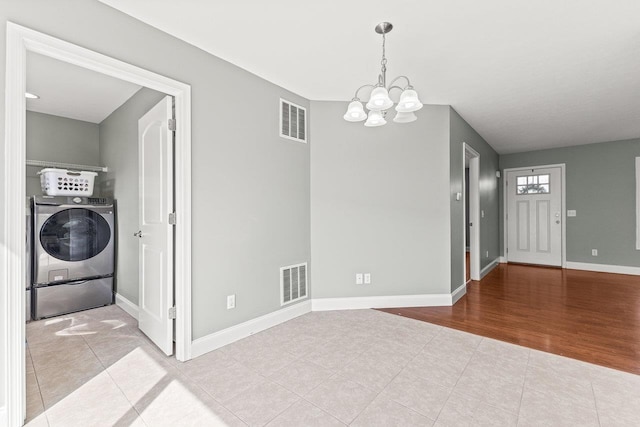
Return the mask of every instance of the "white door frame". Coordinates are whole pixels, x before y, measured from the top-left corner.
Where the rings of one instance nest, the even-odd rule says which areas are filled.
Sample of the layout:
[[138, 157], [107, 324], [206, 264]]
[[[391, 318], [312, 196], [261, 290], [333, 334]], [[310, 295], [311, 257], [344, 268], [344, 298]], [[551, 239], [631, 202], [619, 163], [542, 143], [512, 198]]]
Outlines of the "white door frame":
[[[465, 162], [467, 157], [469, 157], [469, 221], [473, 224], [470, 228], [470, 279], [477, 281], [481, 279], [480, 264], [480, 208], [479, 185], [480, 154], [466, 143], [463, 143], [463, 207], [463, 230], [466, 230], [467, 219], [466, 216], [466, 193], [465, 189], [466, 185], [464, 177]], [[466, 259], [463, 263], [464, 280], [466, 283]], [[466, 243], [463, 238], [464, 254], [466, 251]]]
[[0, 420], [0, 425], [22, 425], [25, 412], [25, 285], [25, 200], [26, 104], [24, 94], [26, 86], [26, 52], [30, 51], [174, 96], [177, 127], [175, 135], [175, 203], [177, 215], [175, 242], [175, 284], [177, 317], [176, 322], [176, 358], [182, 361], [191, 359], [191, 323], [191, 90], [189, 85], [7, 21], [6, 72], [5, 102], [4, 173], [3, 228], [5, 239], [0, 248], [0, 282], [3, 305], [0, 310], [5, 329], [6, 345], [5, 363], [0, 368], [0, 375], [5, 376], [6, 418]]
[[562, 220], [561, 241], [561, 267], [566, 269], [566, 194], [566, 164], [562, 163], [563, 164], [540, 165], [524, 167], [510, 168], [503, 169], [503, 244], [504, 252], [503, 254], [506, 261], [508, 261], [507, 251], [508, 243], [508, 228], [507, 219], [508, 205], [507, 176], [508, 172], [519, 171], [525, 171], [533, 169], [550, 168], [561, 168], [561, 216]]

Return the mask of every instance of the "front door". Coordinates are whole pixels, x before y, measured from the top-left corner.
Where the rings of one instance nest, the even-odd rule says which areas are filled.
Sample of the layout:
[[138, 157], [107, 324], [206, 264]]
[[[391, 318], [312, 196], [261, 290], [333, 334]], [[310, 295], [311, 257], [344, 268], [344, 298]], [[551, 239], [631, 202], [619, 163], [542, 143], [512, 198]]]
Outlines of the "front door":
[[512, 262], [558, 266], [562, 266], [562, 181], [561, 167], [550, 167], [507, 171], [507, 178], [507, 261]]
[[173, 227], [169, 222], [169, 214], [173, 212], [173, 135], [169, 128], [169, 121], [172, 117], [172, 98], [167, 96], [140, 119], [138, 125], [139, 135], [139, 233], [136, 233], [139, 238], [139, 328], [167, 355], [173, 354], [173, 322], [168, 310], [174, 305], [173, 278]]

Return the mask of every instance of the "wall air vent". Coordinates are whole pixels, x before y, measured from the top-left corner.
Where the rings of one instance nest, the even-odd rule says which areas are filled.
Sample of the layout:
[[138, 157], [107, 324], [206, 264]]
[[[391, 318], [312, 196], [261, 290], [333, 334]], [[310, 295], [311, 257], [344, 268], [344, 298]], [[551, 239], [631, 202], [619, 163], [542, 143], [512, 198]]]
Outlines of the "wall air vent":
[[307, 263], [294, 265], [280, 268], [281, 300], [281, 305], [285, 305], [290, 303], [307, 297], [308, 284], [307, 277]]
[[306, 143], [307, 139], [306, 125], [307, 121], [306, 109], [305, 108], [282, 99], [280, 99], [280, 136], [289, 139], [301, 142]]

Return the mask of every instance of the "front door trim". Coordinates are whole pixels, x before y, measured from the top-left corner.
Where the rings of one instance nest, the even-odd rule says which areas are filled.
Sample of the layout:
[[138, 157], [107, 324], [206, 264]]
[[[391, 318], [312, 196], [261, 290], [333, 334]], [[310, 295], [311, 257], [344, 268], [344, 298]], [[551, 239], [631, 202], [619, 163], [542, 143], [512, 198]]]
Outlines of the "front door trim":
[[176, 323], [176, 356], [178, 360], [185, 361], [191, 358], [191, 173], [191, 87], [186, 84], [11, 22], [7, 23], [5, 101], [4, 169], [3, 230], [4, 241], [0, 248], [0, 293], [0, 309], [6, 346], [6, 351], [0, 367], [0, 376], [6, 378], [4, 392], [6, 408], [0, 407], [0, 425], [22, 425], [25, 414], [25, 303], [24, 299], [25, 261], [25, 171], [26, 123], [25, 118], [26, 52], [30, 51], [174, 96], [177, 127], [175, 134], [175, 205], [179, 220], [175, 227], [175, 283], [177, 316]]
[[561, 267], [566, 269], [566, 231], [567, 227], [566, 218], [566, 164], [562, 163], [558, 164], [541, 165], [512, 168], [507, 168], [503, 170], [503, 237], [504, 258], [508, 260], [507, 252], [508, 242], [508, 230], [507, 217], [508, 207], [507, 176], [508, 172], [519, 171], [524, 171], [533, 169], [552, 168], [561, 168], [561, 214], [562, 221], [561, 240]]

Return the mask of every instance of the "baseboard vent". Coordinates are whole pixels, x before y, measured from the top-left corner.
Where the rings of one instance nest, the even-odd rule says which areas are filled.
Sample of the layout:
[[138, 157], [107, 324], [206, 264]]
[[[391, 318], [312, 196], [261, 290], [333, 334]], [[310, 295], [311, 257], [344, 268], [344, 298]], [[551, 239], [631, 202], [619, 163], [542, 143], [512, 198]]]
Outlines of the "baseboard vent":
[[308, 282], [307, 277], [307, 263], [303, 263], [301, 264], [293, 265], [280, 268], [281, 305], [285, 305], [290, 303], [307, 297]]

